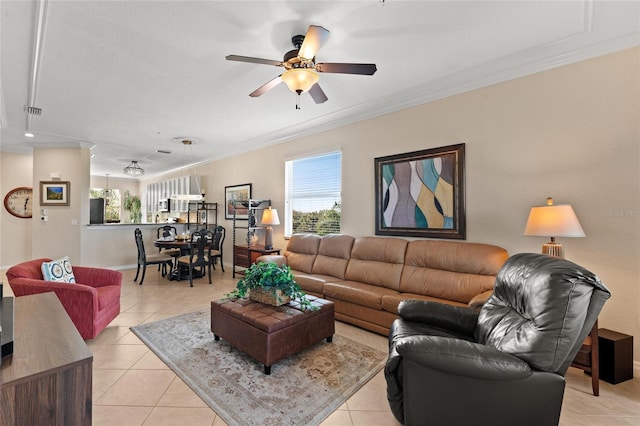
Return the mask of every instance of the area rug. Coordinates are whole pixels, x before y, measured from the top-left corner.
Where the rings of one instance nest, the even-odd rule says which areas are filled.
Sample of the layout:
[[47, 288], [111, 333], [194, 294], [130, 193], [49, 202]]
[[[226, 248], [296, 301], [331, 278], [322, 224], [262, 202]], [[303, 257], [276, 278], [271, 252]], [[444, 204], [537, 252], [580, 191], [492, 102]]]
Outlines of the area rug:
[[331, 344], [323, 341], [296, 355], [272, 365], [271, 375], [265, 375], [261, 364], [231, 346], [224, 340], [214, 341], [210, 328], [210, 310], [203, 310], [155, 322], [131, 327], [132, 331], [229, 425], [317, 425], [341, 405], [382, 368], [387, 354], [339, 335], [335, 335]]

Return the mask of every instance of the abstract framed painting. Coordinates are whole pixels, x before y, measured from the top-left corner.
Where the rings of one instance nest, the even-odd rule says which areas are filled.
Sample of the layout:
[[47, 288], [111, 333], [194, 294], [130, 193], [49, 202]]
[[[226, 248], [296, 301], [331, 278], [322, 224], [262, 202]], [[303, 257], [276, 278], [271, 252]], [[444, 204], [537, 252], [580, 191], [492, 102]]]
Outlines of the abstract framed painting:
[[464, 181], [465, 143], [389, 156], [374, 158], [376, 191], [375, 195], [376, 235], [404, 236], [451, 239], [466, 239], [466, 227]]

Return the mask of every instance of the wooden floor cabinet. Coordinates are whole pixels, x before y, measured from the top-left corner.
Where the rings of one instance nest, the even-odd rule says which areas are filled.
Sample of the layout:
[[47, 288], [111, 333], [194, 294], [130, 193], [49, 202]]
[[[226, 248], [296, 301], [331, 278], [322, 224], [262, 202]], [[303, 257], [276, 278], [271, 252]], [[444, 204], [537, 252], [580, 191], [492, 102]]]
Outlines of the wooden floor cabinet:
[[91, 425], [92, 411], [92, 354], [54, 293], [52, 292], [19, 297], [15, 299], [14, 343], [13, 354], [3, 358], [0, 367], [0, 426], [12, 426], [31, 425], [46, 426]]
[[280, 249], [265, 249], [264, 245], [245, 246], [235, 245], [234, 248], [234, 267], [233, 276], [235, 279], [235, 274], [241, 272], [241, 270], [236, 270], [236, 267], [247, 268], [256, 262], [258, 257], [269, 254], [280, 254]]

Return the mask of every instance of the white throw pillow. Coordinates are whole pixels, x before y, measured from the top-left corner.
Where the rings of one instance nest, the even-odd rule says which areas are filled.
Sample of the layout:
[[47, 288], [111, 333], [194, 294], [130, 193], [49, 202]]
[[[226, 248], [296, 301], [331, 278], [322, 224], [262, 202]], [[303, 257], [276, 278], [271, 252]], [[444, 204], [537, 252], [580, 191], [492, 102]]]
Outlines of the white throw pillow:
[[75, 279], [70, 261], [68, 256], [63, 257], [63, 258], [49, 262], [42, 262], [41, 268], [44, 280], [49, 281], [69, 283], [76, 283]]

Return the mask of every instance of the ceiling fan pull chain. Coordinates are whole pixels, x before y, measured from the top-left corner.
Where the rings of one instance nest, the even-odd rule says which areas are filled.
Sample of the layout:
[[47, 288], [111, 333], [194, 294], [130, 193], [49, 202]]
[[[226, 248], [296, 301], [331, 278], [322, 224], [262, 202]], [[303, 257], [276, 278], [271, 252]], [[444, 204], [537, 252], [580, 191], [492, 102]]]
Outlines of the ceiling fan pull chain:
[[298, 110], [302, 109], [300, 107], [300, 95], [299, 91], [296, 95], [296, 105], [295, 109]]

